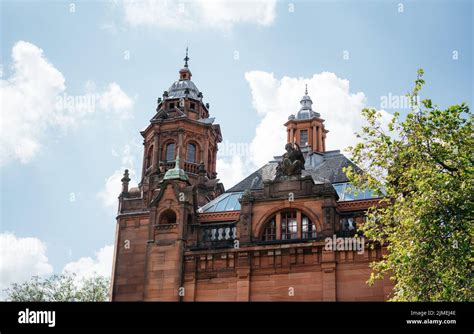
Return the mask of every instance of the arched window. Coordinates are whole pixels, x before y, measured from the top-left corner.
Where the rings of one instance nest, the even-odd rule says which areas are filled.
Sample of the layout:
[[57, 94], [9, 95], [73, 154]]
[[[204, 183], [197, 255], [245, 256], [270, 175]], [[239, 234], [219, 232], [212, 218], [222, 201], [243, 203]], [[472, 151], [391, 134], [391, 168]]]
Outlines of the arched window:
[[270, 221], [268, 221], [264, 229], [262, 237], [262, 241], [269, 241], [276, 240], [276, 230], [275, 217], [272, 217]]
[[146, 157], [146, 161], [145, 165], [147, 169], [152, 165], [153, 149], [153, 145], [151, 145], [148, 150], [147, 153]]
[[196, 156], [196, 145], [192, 143], [189, 143], [187, 146], [187, 154], [186, 159], [187, 161], [195, 163], [197, 161]]
[[161, 215], [159, 220], [159, 224], [175, 224], [176, 222], [176, 215], [174, 211], [170, 209], [166, 209]]
[[175, 160], [175, 143], [169, 143], [166, 145], [165, 154], [166, 161], [171, 161]]
[[281, 215], [281, 236], [282, 240], [295, 239], [297, 239], [298, 235], [298, 223], [297, 218], [296, 211], [288, 211], [286, 212], [282, 212]]
[[290, 210], [288, 209], [284, 209], [271, 217], [264, 225], [259, 238], [263, 241], [283, 240], [308, 239], [312, 239], [317, 237], [317, 233], [316, 224], [305, 214], [301, 210], [295, 209]]
[[302, 238], [315, 238], [316, 236], [316, 227], [314, 223], [307, 217], [304, 215], [302, 215]]

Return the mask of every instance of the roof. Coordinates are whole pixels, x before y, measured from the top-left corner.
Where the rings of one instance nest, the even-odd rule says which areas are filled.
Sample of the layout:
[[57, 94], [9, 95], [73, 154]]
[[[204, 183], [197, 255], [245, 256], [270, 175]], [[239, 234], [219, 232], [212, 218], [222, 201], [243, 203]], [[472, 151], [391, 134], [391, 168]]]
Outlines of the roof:
[[178, 80], [173, 83], [168, 90], [168, 99], [181, 98], [182, 98], [186, 97], [185, 91], [187, 88], [189, 93], [188, 93], [187, 97], [191, 98], [198, 100], [199, 98], [198, 93], [199, 95], [199, 91], [196, 85], [190, 80]]
[[[329, 151], [321, 154], [317, 153], [320, 156], [318, 160], [309, 158], [307, 158], [308, 163], [305, 166], [305, 170], [303, 170], [302, 175], [311, 175], [313, 179], [316, 183], [341, 183], [348, 182], [347, 177], [343, 171], [343, 167], [353, 166], [354, 169], [358, 170], [359, 168], [338, 151]], [[226, 191], [229, 192], [242, 192], [248, 189], [253, 190], [259, 190], [263, 189], [263, 181], [274, 179], [278, 161], [271, 161], [254, 172]]]
[[339, 201], [346, 201], [359, 200], [377, 198], [379, 197], [369, 190], [357, 190], [357, 191], [351, 186], [349, 182], [344, 183], [332, 184], [339, 196]]
[[[352, 166], [356, 170], [361, 170], [342, 154], [338, 151], [328, 151], [321, 153], [310, 153], [306, 160], [305, 170], [303, 170], [302, 175], [311, 175], [315, 183], [331, 183], [338, 194], [340, 201], [346, 201], [377, 198], [371, 191], [355, 191], [350, 185], [349, 181], [343, 170], [344, 167]], [[276, 161], [271, 161], [266, 164], [251, 174], [222, 194], [199, 209], [198, 212], [203, 213], [241, 210], [239, 199], [246, 190], [263, 190], [263, 180], [270, 180], [274, 179], [277, 165], [280, 157], [276, 157]]]
[[[222, 194], [202, 207], [197, 211], [200, 213], [204, 213], [219, 212], [239, 210], [241, 209], [241, 206], [239, 200], [244, 192], [239, 191], [237, 192], [227, 192]], [[339, 197], [339, 201], [347, 201], [369, 199], [376, 198], [378, 197], [368, 190], [355, 192], [355, 190], [351, 187], [349, 182], [342, 183], [338, 183], [332, 184], [337, 193]]]
[[243, 193], [244, 192], [234, 192], [232, 193], [224, 193], [219, 196], [199, 209], [198, 212], [203, 213], [217, 212], [228, 211], [240, 210], [241, 206], [239, 200]]

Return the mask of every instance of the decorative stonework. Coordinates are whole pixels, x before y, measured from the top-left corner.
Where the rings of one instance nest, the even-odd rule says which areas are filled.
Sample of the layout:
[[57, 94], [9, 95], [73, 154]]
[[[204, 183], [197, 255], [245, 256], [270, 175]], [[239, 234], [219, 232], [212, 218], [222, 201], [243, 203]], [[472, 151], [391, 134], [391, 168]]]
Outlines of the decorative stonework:
[[[371, 250], [366, 248], [362, 254], [352, 251], [331, 252], [325, 249], [325, 237], [344, 234], [344, 222], [362, 223], [364, 210], [378, 204], [378, 200], [344, 201], [338, 202], [338, 196], [330, 180], [333, 169], [329, 168], [324, 177], [311, 174], [308, 166], [335, 155], [325, 151], [326, 130], [319, 114], [312, 109], [312, 101], [306, 91], [301, 101], [301, 110], [286, 123], [288, 136], [285, 155], [276, 157], [271, 169], [262, 169], [252, 175], [244, 188], [233, 192], [241, 193], [240, 210], [234, 211], [198, 213], [198, 209], [224, 192], [224, 186], [218, 181], [216, 166], [218, 143], [223, 140], [220, 128], [209, 115], [209, 106], [203, 102], [203, 95], [192, 81], [186, 54], [184, 67], [179, 71], [180, 76], [159, 99], [155, 114], [147, 128], [142, 132], [144, 148], [142, 173], [138, 188], [129, 188], [130, 176], [124, 172], [118, 210], [111, 300], [116, 301], [325, 301], [385, 300], [392, 286], [389, 281], [369, 288], [365, 283], [370, 275], [369, 262], [379, 260], [386, 250], [378, 248]], [[270, 230], [275, 229], [275, 238], [261, 238], [269, 220]], [[295, 295], [288, 295], [289, 287], [294, 288]], [[296, 223], [297, 233], [288, 232]], [[184, 297], [176, 292], [184, 287]], [[195, 144], [195, 148], [187, 148], [190, 143]], [[306, 158], [308, 168], [303, 173]], [[169, 142], [174, 144], [167, 152]], [[128, 242], [132, 247], [122, 247]]]
[[367, 210], [368, 208], [379, 205], [380, 199], [370, 199], [366, 200], [362, 200], [348, 201], [338, 202], [337, 205], [337, 209], [342, 212], [359, 211]]
[[227, 211], [225, 212], [201, 213], [198, 214], [198, 222], [205, 223], [205, 222], [226, 221], [233, 221], [238, 220], [240, 215], [240, 211]]

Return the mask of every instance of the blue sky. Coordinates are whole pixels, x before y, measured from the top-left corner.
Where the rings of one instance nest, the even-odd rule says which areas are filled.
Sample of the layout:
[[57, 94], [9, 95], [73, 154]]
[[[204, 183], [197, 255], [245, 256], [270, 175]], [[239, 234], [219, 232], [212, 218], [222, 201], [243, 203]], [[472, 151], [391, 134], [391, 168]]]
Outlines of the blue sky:
[[[298, 110], [303, 84], [307, 82], [316, 108], [328, 122], [328, 143], [339, 149], [352, 139], [343, 133], [359, 127], [357, 118], [360, 107], [371, 106], [381, 109], [381, 97], [389, 95], [402, 96], [411, 88], [418, 68], [424, 68], [427, 84], [422, 93], [442, 107], [461, 102], [473, 103], [473, 5], [471, 1], [304, 1], [255, 3], [248, 0], [224, 15], [217, 7], [183, 3], [184, 16], [174, 16], [172, 8], [157, 8], [159, 2], [140, 9], [140, 3], [131, 8], [121, 2], [75, 1], [75, 11], [71, 12], [71, 2], [55, 1], [1, 1], [1, 42], [2, 88], [18, 89], [12, 52], [15, 44], [19, 53], [29, 51], [48, 62], [38, 65], [29, 57], [20, 58], [30, 66], [21, 79], [35, 87], [53, 86], [41, 93], [80, 96], [90, 91], [103, 97], [96, 111], [84, 115], [73, 110], [68, 123], [48, 120], [40, 97], [23, 96], [30, 103], [27, 108], [19, 104], [4, 105], [10, 96], [2, 90], [2, 118], [29, 112], [38, 105], [39, 123], [23, 115], [30, 124], [26, 128], [0, 134], [11, 146], [14, 138], [33, 130], [40, 147], [26, 159], [10, 154], [1, 162], [0, 233], [11, 232], [16, 236], [13, 242], [29, 237], [47, 248], [40, 248], [47, 260], [28, 253], [23, 276], [9, 275], [18, 279], [30, 274], [35, 260], [51, 266], [43, 272], [59, 272], [72, 261], [80, 271], [85, 258], [95, 265], [100, 261], [96, 252], [114, 241], [116, 207], [111, 204], [106, 181], [125, 167], [140, 171], [142, 152], [140, 130], [146, 126], [154, 113], [157, 98], [177, 79], [185, 48], [189, 46], [193, 79], [211, 106], [210, 113], [221, 126], [225, 141], [232, 143], [247, 143], [258, 152], [237, 158], [220, 154], [221, 172], [226, 188], [277, 152], [283, 135], [282, 119]], [[47, 79], [51, 66], [63, 75], [65, 87], [59, 89], [54, 84], [59, 78]], [[264, 139], [275, 135], [276, 147]], [[33, 70], [36, 65], [47, 68], [42, 72]], [[385, 108], [388, 115], [398, 108]], [[229, 176], [234, 165], [238, 170]], [[22, 94], [35, 94], [30, 89]], [[17, 45], [20, 40], [30, 44]], [[33, 74], [44, 73], [44, 77]]]

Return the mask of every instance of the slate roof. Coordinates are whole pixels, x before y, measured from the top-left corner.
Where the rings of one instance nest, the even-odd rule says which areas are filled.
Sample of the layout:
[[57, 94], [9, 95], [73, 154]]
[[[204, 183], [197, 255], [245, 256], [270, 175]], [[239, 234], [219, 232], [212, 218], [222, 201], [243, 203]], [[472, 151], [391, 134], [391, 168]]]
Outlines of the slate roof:
[[199, 95], [199, 91], [195, 84], [190, 80], [178, 80], [173, 83], [168, 90], [168, 99], [181, 98], [187, 97], [186, 96], [185, 92], [187, 88], [189, 93], [188, 97], [198, 100], [199, 98], [198, 93]]
[[[303, 171], [302, 175], [311, 175], [316, 183], [344, 183], [349, 181], [343, 171], [343, 167], [353, 166], [354, 169], [358, 170], [359, 168], [338, 151], [330, 151], [322, 153], [322, 161], [316, 165], [305, 166], [306, 169]], [[269, 180], [274, 179], [278, 161], [271, 161], [254, 172], [226, 191], [229, 192], [242, 192], [248, 189], [253, 190], [258, 190], [263, 189], [263, 180]]]
[[[338, 194], [340, 201], [349, 201], [363, 199], [375, 198], [376, 196], [369, 191], [365, 191], [354, 193], [343, 170], [344, 167], [352, 166], [356, 170], [361, 170], [342, 154], [338, 151], [329, 151], [322, 153], [312, 153], [317, 155], [316, 159], [307, 158], [308, 165], [306, 165], [302, 175], [311, 175], [315, 183], [331, 183]], [[198, 212], [203, 213], [226, 211], [235, 210], [240, 210], [240, 199], [245, 190], [249, 189], [254, 191], [263, 189], [263, 181], [274, 179], [277, 165], [281, 157], [275, 157], [276, 160], [269, 162], [251, 174], [219, 196], [199, 209]], [[309, 164], [313, 160], [313, 165]]]

